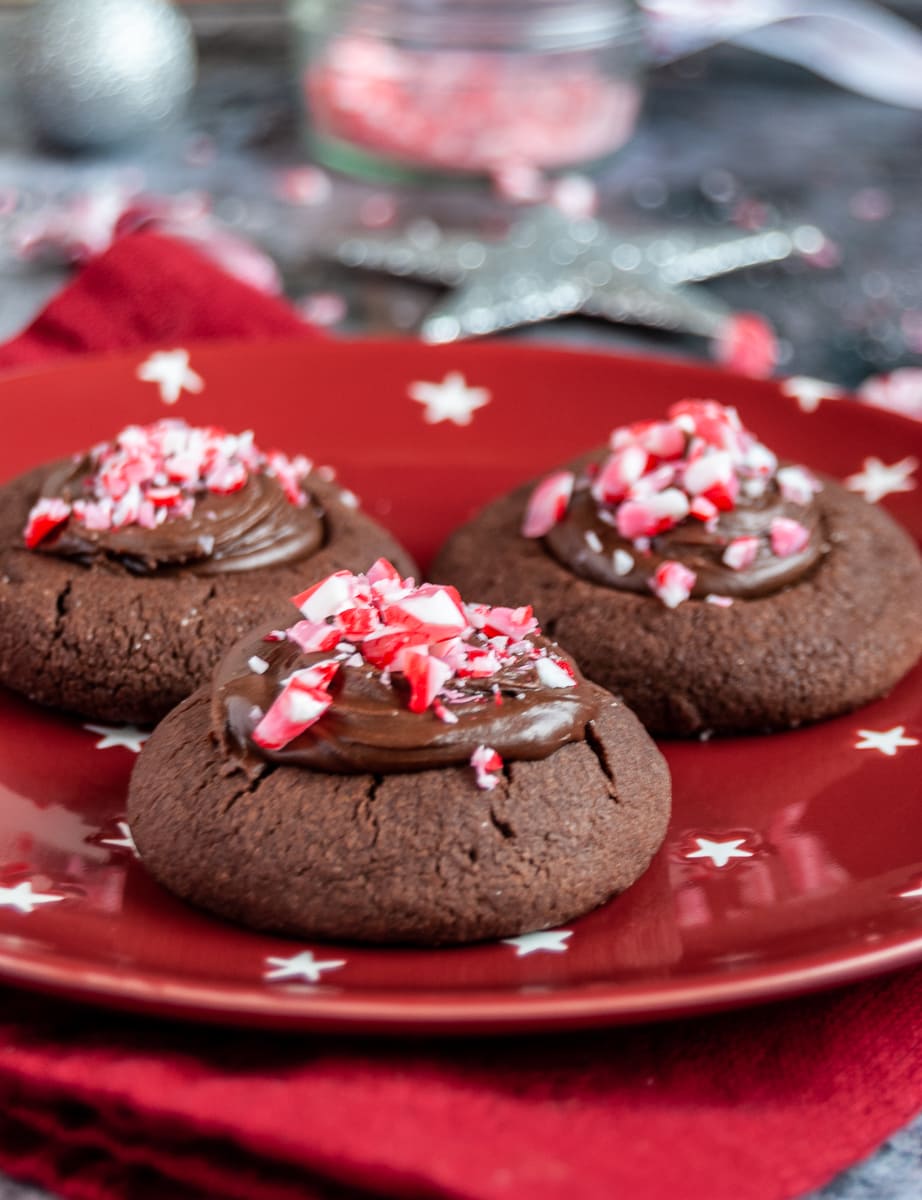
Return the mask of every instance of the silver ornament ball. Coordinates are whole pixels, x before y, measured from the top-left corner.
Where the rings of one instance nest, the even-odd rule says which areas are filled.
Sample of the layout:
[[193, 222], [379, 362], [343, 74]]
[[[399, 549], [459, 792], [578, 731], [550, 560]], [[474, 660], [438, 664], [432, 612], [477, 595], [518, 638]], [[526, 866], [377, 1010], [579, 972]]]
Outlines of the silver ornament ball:
[[37, 0], [23, 16], [17, 58], [21, 98], [34, 125], [44, 137], [62, 146], [79, 149], [109, 146], [144, 135], [178, 113], [193, 86], [196, 68], [194, 41], [189, 22], [166, 0]]

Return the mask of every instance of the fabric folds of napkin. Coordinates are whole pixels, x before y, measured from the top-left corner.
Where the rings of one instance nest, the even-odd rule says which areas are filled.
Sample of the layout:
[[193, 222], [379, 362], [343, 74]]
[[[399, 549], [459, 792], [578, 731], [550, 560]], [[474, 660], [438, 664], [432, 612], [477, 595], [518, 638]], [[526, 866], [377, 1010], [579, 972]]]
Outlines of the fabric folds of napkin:
[[[441, 1041], [289, 1035], [168, 1023], [6, 990], [0, 993], [0, 1169], [73, 1200], [346, 1200], [350, 1197], [442, 1197], [453, 1200], [791, 1200], [819, 1186], [873, 1149], [922, 1107], [922, 971], [914, 970], [837, 991], [695, 1020], [583, 1032]], [[317, 335], [281, 302], [230, 279], [192, 250], [158, 234], [136, 234], [121, 239], [57, 297], [24, 334], [0, 350], [0, 367], [22, 367], [81, 352], [213, 338]]]

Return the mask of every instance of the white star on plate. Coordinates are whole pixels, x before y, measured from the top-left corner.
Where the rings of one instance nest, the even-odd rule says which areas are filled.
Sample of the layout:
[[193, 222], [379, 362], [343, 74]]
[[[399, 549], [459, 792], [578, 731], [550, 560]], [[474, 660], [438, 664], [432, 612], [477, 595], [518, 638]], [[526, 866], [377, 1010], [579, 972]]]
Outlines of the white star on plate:
[[554, 930], [550, 931], [540, 931], [529, 933], [512, 938], [502, 939], [503, 944], [514, 946], [516, 950], [516, 957], [522, 957], [538, 952], [565, 952], [568, 948], [566, 942], [572, 935], [572, 930]]
[[99, 844], [115, 848], [126, 849], [136, 858], [140, 857], [139, 853], [129, 827], [125, 821], [117, 821], [117, 828], [120, 836], [100, 839]]
[[898, 895], [901, 898], [917, 898], [922, 899], [922, 880], [917, 884], [915, 884], [905, 891], [899, 892]]
[[684, 855], [688, 859], [694, 859], [705, 858], [710, 859], [714, 866], [720, 868], [725, 867], [731, 859], [752, 857], [755, 852], [742, 848], [745, 839], [741, 838], [720, 842], [701, 837], [695, 837], [698, 849]]
[[780, 385], [782, 393], [796, 400], [799, 407], [804, 413], [812, 413], [816, 411], [822, 399], [833, 399], [843, 395], [843, 389], [829, 382], [808, 376], [793, 376], [784, 380]]
[[137, 379], [158, 384], [162, 401], [168, 405], [176, 404], [183, 390], [198, 394], [204, 389], [204, 380], [190, 366], [190, 355], [184, 348], [167, 351], [156, 351], [136, 369]]
[[907, 457], [896, 463], [888, 466], [874, 456], [864, 459], [863, 471], [848, 477], [845, 481], [845, 486], [850, 490], [862, 493], [869, 503], [874, 503], [892, 493], [908, 492], [915, 488], [916, 482], [911, 476], [918, 466], [918, 460], [914, 457]]
[[322, 972], [338, 969], [345, 965], [346, 960], [335, 960], [317, 961], [309, 949], [289, 958], [279, 957], [267, 957], [266, 962], [267, 969], [264, 973], [264, 979], [269, 982], [279, 982], [287, 980], [299, 980], [313, 984], [319, 982]]
[[861, 750], [870, 749], [877, 750], [889, 757], [895, 756], [898, 748], [919, 745], [918, 739], [905, 736], [905, 727], [901, 725], [885, 731], [873, 731], [861, 729], [857, 731], [861, 740], [855, 744], [855, 748]]
[[89, 731], [101, 735], [101, 740], [96, 743], [96, 747], [101, 750], [116, 747], [123, 747], [136, 753], [140, 753], [142, 745], [150, 736], [150, 732], [141, 730], [132, 725], [113, 727], [91, 724], [85, 724], [84, 728]]
[[25, 881], [13, 887], [0, 887], [0, 907], [9, 907], [22, 914], [31, 914], [36, 906], [63, 900], [64, 896], [39, 893], [33, 893], [31, 882]]
[[427, 408], [422, 418], [428, 423], [436, 423], [449, 420], [460, 426], [470, 425], [474, 411], [486, 405], [490, 399], [490, 390], [480, 387], [468, 387], [464, 377], [459, 371], [448, 372], [441, 383], [420, 381], [412, 383], [408, 390], [410, 397]]

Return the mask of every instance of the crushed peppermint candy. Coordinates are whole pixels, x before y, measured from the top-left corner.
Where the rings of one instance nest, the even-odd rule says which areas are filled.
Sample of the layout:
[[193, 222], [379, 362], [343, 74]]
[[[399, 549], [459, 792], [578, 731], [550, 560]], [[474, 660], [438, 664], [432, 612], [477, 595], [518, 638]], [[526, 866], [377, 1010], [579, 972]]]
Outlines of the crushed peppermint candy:
[[[333, 702], [329, 689], [341, 667], [371, 666], [385, 679], [400, 675], [409, 689], [408, 708], [416, 714], [431, 712], [436, 719], [451, 725], [460, 719], [451, 706], [474, 701], [503, 704], [502, 688], [488, 682], [505, 668], [531, 670], [540, 686], [550, 689], [574, 688], [578, 681], [569, 661], [531, 639], [542, 632], [530, 606], [514, 608], [464, 603], [454, 587], [431, 584], [416, 585], [412, 579], [402, 579], [392, 563], [380, 558], [364, 575], [338, 570], [291, 599], [304, 618], [283, 631], [271, 631], [264, 641], [290, 640], [305, 654], [329, 654], [328, 658], [290, 674], [251, 734], [253, 742], [268, 750], [280, 750], [319, 720]], [[491, 750], [496, 761], [480, 758], [484, 773], [501, 768], [499, 757]], [[475, 681], [475, 689], [466, 688], [467, 681]]]
[[491, 790], [496, 787], [499, 781], [499, 775], [495, 773], [502, 771], [503, 763], [501, 756], [491, 748], [480, 744], [471, 755], [470, 764], [475, 772], [477, 786], [483, 790]]
[[667, 560], [660, 564], [650, 581], [650, 588], [666, 607], [673, 609], [689, 598], [697, 578], [695, 573], [677, 561]]
[[741, 570], [751, 566], [757, 556], [759, 548], [759, 539], [754, 536], [743, 536], [731, 540], [724, 551], [722, 558], [723, 563], [734, 570]]
[[777, 517], [772, 520], [770, 528], [770, 537], [773, 553], [779, 557], [788, 557], [802, 551], [808, 543], [810, 535], [809, 530], [803, 525], [795, 520], [783, 517]]
[[548, 476], [536, 486], [530, 498], [523, 525], [522, 532], [525, 537], [532, 538], [542, 537], [564, 517], [571, 498], [576, 476], [571, 471], [558, 471]]
[[[711, 534], [717, 533], [720, 515], [735, 510], [739, 503], [761, 499], [773, 483], [786, 503], [806, 508], [822, 485], [804, 466], [780, 466], [774, 453], [744, 427], [735, 408], [710, 400], [684, 400], [669, 407], [666, 420], [647, 420], [614, 429], [607, 456], [588, 472], [588, 484], [600, 522], [611, 527], [642, 556], [650, 550], [652, 540], [681, 524], [699, 520]], [[557, 470], [537, 484], [527, 504], [522, 527], [523, 537], [544, 538], [566, 515], [576, 486], [587, 486], [569, 470]], [[785, 516], [774, 519], [767, 536], [736, 537], [723, 549], [722, 564], [737, 572], [751, 566], [762, 549], [777, 557], [787, 557], [804, 549], [811, 535], [804, 525]], [[664, 603], [673, 608], [689, 598], [696, 581], [695, 573], [667, 558], [650, 581], [651, 591]], [[625, 576], [634, 569], [634, 556], [624, 549], [615, 549], [612, 560], [615, 576]], [[599, 554], [607, 552], [599, 534], [592, 530], [583, 534], [587, 546]]]
[[787, 466], [779, 469], [777, 473], [777, 480], [779, 488], [784, 499], [798, 505], [804, 506], [810, 503], [814, 495], [821, 490], [821, 484], [811, 472], [802, 466]]
[[262, 473], [275, 479], [292, 505], [302, 508], [308, 500], [301, 485], [311, 469], [311, 462], [302, 456], [291, 458], [275, 450], [264, 453], [255, 445], [252, 430], [234, 435], [217, 426], [193, 427], [180, 419], [164, 419], [145, 426], [127, 426], [112, 441], [100, 444], [89, 450], [90, 471], [81, 482], [83, 495], [70, 501], [55, 497], [40, 499], [30, 511], [24, 533], [25, 546], [32, 549], [71, 518], [93, 531], [104, 532], [135, 525], [152, 530], [173, 519], [190, 517], [198, 500], [208, 493], [227, 496], [245, 487], [251, 474]]
[[634, 557], [626, 551], [619, 548], [614, 551], [613, 558], [613, 564], [615, 572], [618, 576], [623, 576], [629, 574], [633, 570], [635, 563]]

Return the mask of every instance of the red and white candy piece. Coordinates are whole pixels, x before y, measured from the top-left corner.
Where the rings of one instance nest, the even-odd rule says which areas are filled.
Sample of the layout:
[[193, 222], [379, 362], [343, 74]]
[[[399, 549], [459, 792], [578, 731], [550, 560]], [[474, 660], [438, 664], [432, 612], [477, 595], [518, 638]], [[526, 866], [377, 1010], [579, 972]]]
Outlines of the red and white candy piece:
[[809, 530], [799, 522], [789, 518], [781, 517], [775, 517], [771, 523], [770, 530], [770, 537], [773, 553], [779, 557], [787, 557], [797, 554], [805, 548], [810, 538]]
[[302, 673], [296, 673], [287, 680], [279, 694], [253, 730], [252, 739], [257, 745], [269, 750], [280, 750], [318, 721], [332, 704], [332, 697], [323, 687], [310, 685]]
[[666, 607], [674, 609], [689, 598], [697, 580], [696, 574], [679, 562], [672, 560], [666, 560], [660, 564], [650, 581], [651, 590]]
[[722, 556], [723, 563], [734, 570], [741, 570], [752, 565], [758, 555], [759, 545], [759, 539], [754, 536], [744, 536], [733, 539], [727, 546]]
[[411, 691], [409, 705], [411, 712], [420, 713], [430, 707], [439, 692], [452, 676], [452, 668], [445, 662], [429, 654], [425, 646], [407, 648], [402, 655], [402, 671], [410, 685]]
[[24, 538], [27, 548], [32, 549], [68, 519], [71, 513], [71, 506], [62, 500], [55, 498], [46, 498], [38, 501], [30, 511], [24, 534]]
[[634, 485], [642, 478], [648, 467], [650, 459], [649, 451], [637, 444], [628, 444], [611, 455], [606, 459], [592, 483], [591, 492], [598, 503], [614, 504], [623, 499]]
[[575, 481], [575, 475], [569, 471], [556, 471], [538, 484], [532, 493], [527, 506], [522, 527], [522, 535], [528, 538], [544, 537], [564, 517], [571, 498]]
[[399, 573], [394, 565], [384, 558], [378, 558], [366, 574], [366, 578], [372, 586], [378, 585], [383, 588], [389, 586], [400, 587], [402, 582]]
[[689, 513], [689, 502], [685, 494], [677, 488], [668, 489], [643, 500], [626, 500], [617, 510], [617, 528], [620, 536], [632, 541], [644, 537], [652, 537], [677, 525]]
[[410, 594], [389, 604], [384, 613], [386, 623], [399, 624], [410, 630], [419, 630], [425, 633], [428, 640], [437, 641], [462, 634], [469, 628], [468, 620], [459, 596], [455, 588], [424, 584]]
[[480, 744], [471, 755], [470, 764], [474, 770], [478, 788], [485, 790], [491, 790], [496, 787], [499, 781], [499, 776], [494, 773], [502, 771], [503, 761], [500, 755], [493, 748]]
[[353, 600], [355, 575], [347, 571], [343, 570], [332, 574], [303, 592], [291, 598], [291, 602], [299, 609], [307, 620], [316, 623], [323, 622], [349, 606]]
[[472, 609], [484, 609], [481, 623], [475, 616], [471, 616], [471, 623], [482, 629], [487, 636], [501, 635], [506, 636], [516, 642], [520, 641], [529, 635], [538, 631], [538, 622], [534, 615], [532, 605], [512, 609], [507, 607], [468, 606], [469, 617]]
[[699, 495], [694, 498], [689, 507], [689, 515], [694, 517], [703, 522], [707, 522], [712, 521], [719, 516], [720, 511], [715, 504], [704, 495]]
[[573, 670], [565, 660], [548, 657], [541, 657], [535, 660], [535, 669], [541, 683], [545, 686], [553, 689], [568, 688], [576, 685], [576, 680]]
[[812, 473], [802, 466], [786, 466], [777, 471], [777, 481], [782, 497], [788, 502], [804, 506], [810, 503], [814, 495], [821, 490], [821, 484]]
[[303, 653], [323, 652], [334, 649], [340, 639], [340, 630], [334, 625], [306, 620], [297, 622], [286, 630], [286, 637], [296, 644]]

